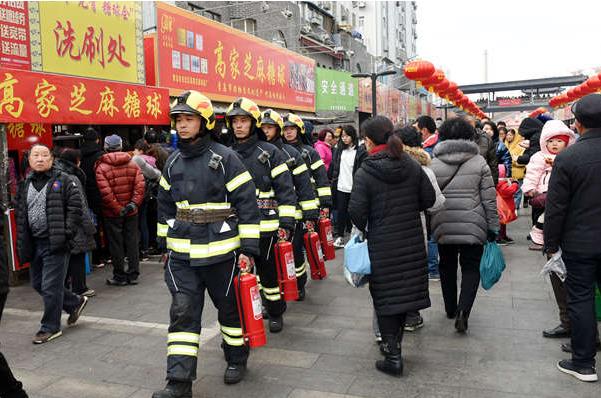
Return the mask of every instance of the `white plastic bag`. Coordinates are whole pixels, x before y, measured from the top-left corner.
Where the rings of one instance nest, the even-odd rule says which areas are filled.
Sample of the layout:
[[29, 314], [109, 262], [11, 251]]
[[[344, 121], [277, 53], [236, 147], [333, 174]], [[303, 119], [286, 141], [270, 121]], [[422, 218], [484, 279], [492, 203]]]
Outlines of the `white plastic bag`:
[[544, 266], [541, 272], [541, 275], [545, 275], [554, 272], [563, 283], [567, 276], [567, 271], [564, 263], [562, 259], [562, 252], [560, 248], [547, 262]]

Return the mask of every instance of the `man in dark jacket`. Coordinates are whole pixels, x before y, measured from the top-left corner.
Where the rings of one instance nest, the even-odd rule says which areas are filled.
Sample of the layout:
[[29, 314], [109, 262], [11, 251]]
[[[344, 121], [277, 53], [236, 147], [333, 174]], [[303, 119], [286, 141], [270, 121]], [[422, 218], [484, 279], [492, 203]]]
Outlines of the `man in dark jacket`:
[[592, 94], [584, 97], [572, 106], [572, 111], [576, 119], [576, 127], [581, 136], [577, 142], [560, 153], [555, 159], [549, 183], [546, 202], [544, 230], [546, 254], [550, 257], [561, 248], [567, 271], [566, 287], [568, 292], [568, 312], [572, 329], [571, 339], [572, 359], [560, 361], [557, 366], [559, 370], [575, 377], [580, 380], [589, 382], [598, 380], [595, 368], [596, 340], [596, 327], [594, 295], [595, 285], [601, 286], [601, 248], [599, 244], [601, 233], [601, 207], [598, 200], [601, 195], [601, 107], [601, 94]]
[[478, 146], [480, 155], [484, 157], [490, 169], [495, 187], [498, 182], [498, 169], [497, 148], [492, 139], [482, 130], [482, 126], [476, 123], [476, 120], [472, 117], [467, 117], [467, 119], [474, 128], [475, 132], [474, 141]]
[[68, 325], [74, 325], [88, 301], [87, 297], [81, 297], [64, 288], [65, 273], [69, 257], [69, 249], [73, 244], [73, 239], [82, 214], [80, 195], [76, 185], [69, 176], [53, 168], [53, 158], [49, 148], [40, 144], [36, 144], [30, 149], [29, 162], [32, 172], [21, 185], [17, 197], [18, 252], [21, 263], [31, 262], [30, 273], [32, 286], [44, 299], [44, 313], [39, 331], [32, 340], [35, 345], [45, 343], [62, 335], [60, 324], [61, 309], [70, 314]]
[[[139, 274], [139, 254], [138, 209], [144, 198], [145, 183], [141, 170], [131, 159], [130, 155], [122, 151], [122, 140], [117, 134], [105, 137], [105, 149], [107, 153], [101, 156], [97, 163], [96, 170], [96, 177], [103, 201], [102, 206], [106, 233], [109, 243], [109, 248], [113, 264], [113, 279], [107, 279], [106, 283], [115, 286], [136, 285]], [[128, 256], [128, 272], [124, 268], [124, 256]]]
[[[22, 387], [22, 383], [16, 380], [3, 354], [0, 351], [0, 397], [23, 398], [27, 398], [27, 394]], [[9, 290], [8, 281], [8, 269], [5, 254], [5, 243], [3, 238], [4, 232], [3, 221], [3, 217], [0, 215], [0, 321], [2, 317], [2, 314]]]

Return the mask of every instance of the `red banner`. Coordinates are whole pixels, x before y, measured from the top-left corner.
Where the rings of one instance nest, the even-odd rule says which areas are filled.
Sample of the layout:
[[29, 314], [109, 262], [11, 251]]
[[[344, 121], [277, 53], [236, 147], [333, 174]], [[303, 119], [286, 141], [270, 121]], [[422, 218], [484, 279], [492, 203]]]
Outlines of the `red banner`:
[[505, 106], [520, 105], [522, 102], [523, 101], [519, 98], [509, 98], [507, 99], [498, 99], [498, 105], [501, 106]]
[[27, 70], [31, 70], [30, 49], [29, 16], [27, 2], [23, 1], [0, 1], [0, 40], [1, 44], [0, 53], [0, 67], [6, 67]]
[[42, 143], [52, 148], [52, 127], [50, 124], [32, 123], [21, 123], [9, 123], [6, 125], [7, 143], [9, 150], [22, 150], [29, 149], [33, 143]]
[[98, 80], [0, 68], [0, 122], [14, 122], [56, 124], [169, 124], [169, 99], [168, 90], [160, 88]]
[[312, 112], [315, 108], [315, 61], [240, 31], [157, 1], [157, 39], [158, 85], [171, 88], [171, 94], [177, 94], [184, 90], [195, 89], [217, 101], [229, 102], [238, 97], [244, 96], [255, 101], [260, 105], [286, 109], [292, 109]]

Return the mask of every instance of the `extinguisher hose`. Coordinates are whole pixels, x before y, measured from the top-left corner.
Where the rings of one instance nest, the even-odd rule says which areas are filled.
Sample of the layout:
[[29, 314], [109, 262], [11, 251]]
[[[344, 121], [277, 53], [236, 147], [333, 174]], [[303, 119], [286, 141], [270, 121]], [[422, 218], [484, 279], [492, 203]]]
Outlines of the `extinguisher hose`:
[[249, 341], [245, 335], [247, 331], [244, 318], [244, 310], [241, 297], [242, 293], [240, 290], [241, 278], [241, 269], [238, 269], [238, 274], [236, 279], [234, 279], [235, 294], [241, 326], [243, 333], [243, 339], [247, 345]]

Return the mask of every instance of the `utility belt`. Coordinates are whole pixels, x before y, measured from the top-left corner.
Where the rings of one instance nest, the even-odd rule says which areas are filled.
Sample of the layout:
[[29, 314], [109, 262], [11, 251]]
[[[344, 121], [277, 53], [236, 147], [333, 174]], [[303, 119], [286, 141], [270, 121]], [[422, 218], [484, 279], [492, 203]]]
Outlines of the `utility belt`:
[[277, 200], [273, 199], [257, 199], [257, 204], [259, 209], [272, 209], [277, 210], [278, 206]]
[[196, 224], [207, 224], [217, 222], [222, 222], [232, 216], [235, 216], [236, 212], [232, 209], [213, 209], [209, 210], [199, 209], [182, 209], [178, 208], [176, 214], [176, 220], [181, 221], [188, 222]]

